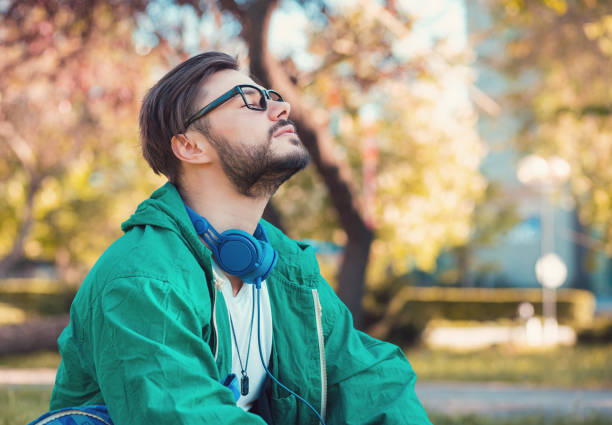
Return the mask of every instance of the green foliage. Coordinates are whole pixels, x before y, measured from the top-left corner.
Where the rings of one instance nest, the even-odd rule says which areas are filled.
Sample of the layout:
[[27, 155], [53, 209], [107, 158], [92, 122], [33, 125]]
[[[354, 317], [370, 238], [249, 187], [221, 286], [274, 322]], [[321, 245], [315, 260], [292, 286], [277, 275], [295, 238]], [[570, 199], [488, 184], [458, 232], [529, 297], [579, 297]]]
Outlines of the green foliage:
[[61, 361], [61, 355], [56, 351], [35, 351], [37, 352], [16, 355], [0, 356], [0, 367], [15, 368], [48, 368], [57, 369]]
[[[400, 345], [414, 343], [429, 321], [435, 319], [444, 319], [454, 321], [470, 320], [479, 321], [493, 321], [501, 319], [512, 319], [518, 317], [518, 305], [523, 302], [531, 302], [534, 306], [536, 315], [542, 315], [542, 291], [538, 289], [492, 289], [429, 287], [425, 288], [401, 285], [392, 285], [397, 290], [373, 292], [364, 298], [364, 306], [373, 325], [369, 330], [377, 337], [391, 340]], [[557, 291], [557, 315], [559, 322], [578, 326], [590, 323], [593, 317], [595, 300], [592, 293], [583, 290], [567, 289]]]
[[152, 71], [160, 60], [153, 54], [146, 57], [137, 54], [131, 41], [135, 20], [129, 7], [112, 7], [103, 2], [92, 2], [88, 12], [71, 2], [60, 2], [56, 6], [45, 8], [40, 4], [25, 2], [14, 8], [8, 2], [9, 13], [1, 14], [0, 55], [7, 59], [0, 67], [0, 233], [0, 259], [14, 262], [25, 258], [54, 264], [64, 280], [76, 282], [113, 238], [120, 234], [119, 224], [135, 208], [137, 200], [146, 195], [158, 184], [141, 159], [137, 139], [137, 113], [140, 99], [152, 81]]
[[596, 317], [592, 324], [580, 328], [577, 333], [577, 339], [580, 344], [608, 344], [612, 343], [612, 318], [608, 316]]
[[66, 291], [65, 293], [51, 294], [34, 294], [26, 292], [13, 293], [9, 294], [0, 293], [0, 312], [2, 309], [2, 305], [8, 305], [7, 310], [11, 312], [15, 309], [18, 311], [11, 314], [16, 314], [18, 320], [13, 320], [10, 314], [4, 321], [0, 315], [0, 325], [8, 323], [17, 323], [27, 319], [42, 316], [62, 314], [68, 314], [73, 299], [76, 291]]
[[[305, 104], [334, 137], [336, 156], [349, 164], [357, 202], [366, 220], [377, 230], [368, 267], [368, 281], [380, 282], [392, 274], [400, 274], [417, 267], [429, 271], [435, 268], [435, 260], [444, 249], [466, 243], [473, 228], [472, 217], [476, 204], [482, 199], [486, 185], [477, 168], [485, 149], [476, 131], [477, 116], [470, 103], [449, 106], [443, 97], [453, 88], [448, 83], [448, 78], [471, 82], [463, 73], [469, 52], [448, 50], [442, 40], [429, 51], [407, 55], [400, 46], [410, 38], [414, 19], [397, 8], [381, 9], [375, 1], [362, 5], [343, 5], [327, 11], [324, 25], [315, 21], [310, 29], [308, 49], [320, 65], [312, 71], [295, 70], [294, 74]], [[344, 232], [338, 229], [337, 220], [323, 187], [312, 170], [287, 182], [274, 197], [293, 237], [326, 239], [341, 244], [346, 240]], [[285, 64], [291, 69], [291, 58]]]
[[520, 216], [516, 210], [516, 207], [508, 202], [503, 200], [503, 193], [499, 183], [491, 182], [487, 186], [483, 201], [476, 206], [473, 218], [474, 231], [470, 239], [470, 248], [481, 248], [485, 246], [489, 246], [500, 242], [500, 238], [520, 221]]
[[58, 281], [42, 279], [5, 279], [0, 281], [0, 325], [22, 322], [27, 319], [47, 315], [68, 314], [73, 299], [76, 293], [77, 288]]
[[[142, 15], [158, 45], [134, 46], [132, 41], [138, 14], [147, 4], [121, 3], [117, 8], [98, 1], [91, 3], [92, 13], [82, 14], [73, 2], [59, 2], [56, 9], [39, 7], [35, 2], [24, 2], [18, 14], [3, 16], [2, 24], [6, 28], [0, 54], [11, 58], [10, 67], [3, 68], [0, 89], [0, 139], [6, 142], [0, 148], [0, 257], [16, 252], [20, 257], [54, 263], [64, 279], [76, 283], [106, 245], [120, 233], [119, 224], [159, 181], [152, 178], [138, 152], [136, 120], [139, 99], [167, 64], [178, 58], [168, 51], [181, 52], [182, 30], [155, 27], [155, 16]], [[373, 244], [369, 272], [371, 280], [380, 281], [390, 270], [399, 274], [416, 266], [430, 271], [442, 249], [463, 244], [471, 233], [473, 209], [486, 187], [477, 166], [485, 151], [476, 131], [476, 115], [469, 102], [453, 111], [444, 111], [440, 99], [448, 89], [447, 76], [462, 78], [468, 52], [457, 52], [442, 45], [409, 60], [398, 46], [410, 33], [413, 22], [408, 14], [392, 8], [367, 10], [347, 6], [347, 10], [324, 9], [324, 16], [308, 35], [310, 51], [320, 60], [321, 66], [309, 72], [296, 71], [296, 81], [306, 103], [335, 136], [337, 155], [351, 166], [357, 201], [377, 230], [377, 241]], [[277, 203], [293, 237], [326, 239], [341, 244], [347, 239], [339, 226], [325, 188], [314, 169], [295, 177], [277, 193]], [[363, 105], [378, 111], [373, 123], [364, 118]], [[377, 170], [372, 179], [365, 178], [367, 166]], [[147, 9], [147, 13], [163, 11], [158, 5]], [[40, 58], [29, 54], [32, 50], [41, 53]], [[317, 27], [325, 21], [325, 32]]]

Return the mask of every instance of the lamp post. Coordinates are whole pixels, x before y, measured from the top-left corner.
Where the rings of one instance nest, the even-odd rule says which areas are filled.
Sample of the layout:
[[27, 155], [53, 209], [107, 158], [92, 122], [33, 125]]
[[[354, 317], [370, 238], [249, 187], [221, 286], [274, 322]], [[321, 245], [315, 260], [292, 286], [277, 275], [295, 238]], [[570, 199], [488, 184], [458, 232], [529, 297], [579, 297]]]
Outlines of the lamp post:
[[557, 332], [558, 326], [556, 318], [556, 289], [562, 285], [567, 276], [567, 269], [564, 263], [560, 257], [553, 253], [548, 253], [539, 258], [535, 267], [537, 280], [542, 286], [544, 326], [544, 332], [545, 342], [552, 344], [556, 344], [557, 340]]
[[557, 157], [545, 159], [536, 155], [529, 155], [519, 162], [517, 173], [519, 179], [524, 185], [537, 187], [541, 193], [540, 215], [542, 225], [540, 257], [536, 263], [535, 269], [537, 281], [542, 285], [542, 290], [544, 325], [544, 333], [546, 341], [554, 344], [557, 340], [556, 300], [556, 289], [562, 285], [567, 276], [567, 269], [561, 258], [554, 253], [554, 212], [550, 203], [550, 196], [554, 188], [559, 186], [568, 180], [570, 170], [570, 166], [564, 159]]

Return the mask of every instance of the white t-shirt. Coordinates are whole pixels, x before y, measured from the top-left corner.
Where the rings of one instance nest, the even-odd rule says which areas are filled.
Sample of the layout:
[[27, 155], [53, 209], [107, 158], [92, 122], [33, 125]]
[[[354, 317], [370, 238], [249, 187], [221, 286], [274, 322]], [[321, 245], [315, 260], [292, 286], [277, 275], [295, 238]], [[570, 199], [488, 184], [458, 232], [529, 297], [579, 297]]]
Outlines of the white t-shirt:
[[[246, 366], [246, 372], [249, 379], [249, 393], [245, 396], [241, 395], [237, 402], [238, 406], [245, 410], [249, 410], [260, 394], [265, 380], [266, 374], [260, 359], [257, 335], [257, 291], [254, 285], [245, 283], [234, 298], [231, 283], [213, 260], [213, 272], [216, 286], [220, 288], [232, 319], [238, 345], [238, 352], [232, 335], [231, 334], [232, 358], [232, 372], [237, 376], [240, 389], [241, 369], [238, 355], [239, 351], [243, 367]], [[260, 293], [261, 319], [260, 318], [262, 353], [268, 367], [272, 348], [272, 338], [273, 334], [271, 310], [266, 282], [262, 281]], [[251, 321], [253, 316], [253, 323], [248, 365], [246, 365]], [[253, 304], [253, 292], [255, 292], [255, 304]], [[251, 314], [254, 307], [255, 309], [254, 315]]]

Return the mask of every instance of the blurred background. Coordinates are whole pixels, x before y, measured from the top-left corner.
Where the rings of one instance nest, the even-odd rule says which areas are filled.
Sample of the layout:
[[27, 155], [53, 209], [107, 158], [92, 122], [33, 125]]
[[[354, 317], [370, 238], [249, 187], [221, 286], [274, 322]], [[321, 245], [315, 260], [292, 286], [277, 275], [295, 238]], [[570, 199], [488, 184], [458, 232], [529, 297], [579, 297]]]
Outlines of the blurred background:
[[46, 411], [58, 357], [55, 340], [67, 322], [70, 303], [85, 274], [108, 245], [121, 234], [120, 225], [163, 180], [151, 172], [140, 154], [137, 120], [140, 103], [147, 89], [176, 64], [204, 50], [228, 51], [263, 85], [278, 90], [291, 104], [293, 118], [312, 157], [311, 165], [278, 190], [264, 216], [294, 237], [314, 245], [325, 277], [352, 311], [358, 327], [375, 336], [393, 341], [404, 349], [419, 378], [416, 390], [435, 424], [612, 424], [612, 39], [612, 1], [590, 0], [192, 0], [79, 1], [63, 0], [0, 0], [0, 424], [25, 423]]

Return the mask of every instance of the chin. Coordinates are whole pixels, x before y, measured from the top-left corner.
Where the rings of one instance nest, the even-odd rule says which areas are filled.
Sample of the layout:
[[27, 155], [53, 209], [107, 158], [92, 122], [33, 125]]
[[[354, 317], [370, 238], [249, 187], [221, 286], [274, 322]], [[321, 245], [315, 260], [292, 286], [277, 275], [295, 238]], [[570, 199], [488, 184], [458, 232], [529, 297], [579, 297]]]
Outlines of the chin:
[[283, 137], [284, 140], [279, 140], [280, 144], [280, 145], [291, 146], [303, 146], [303, 144], [297, 134], [293, 133], [293, 134]]

